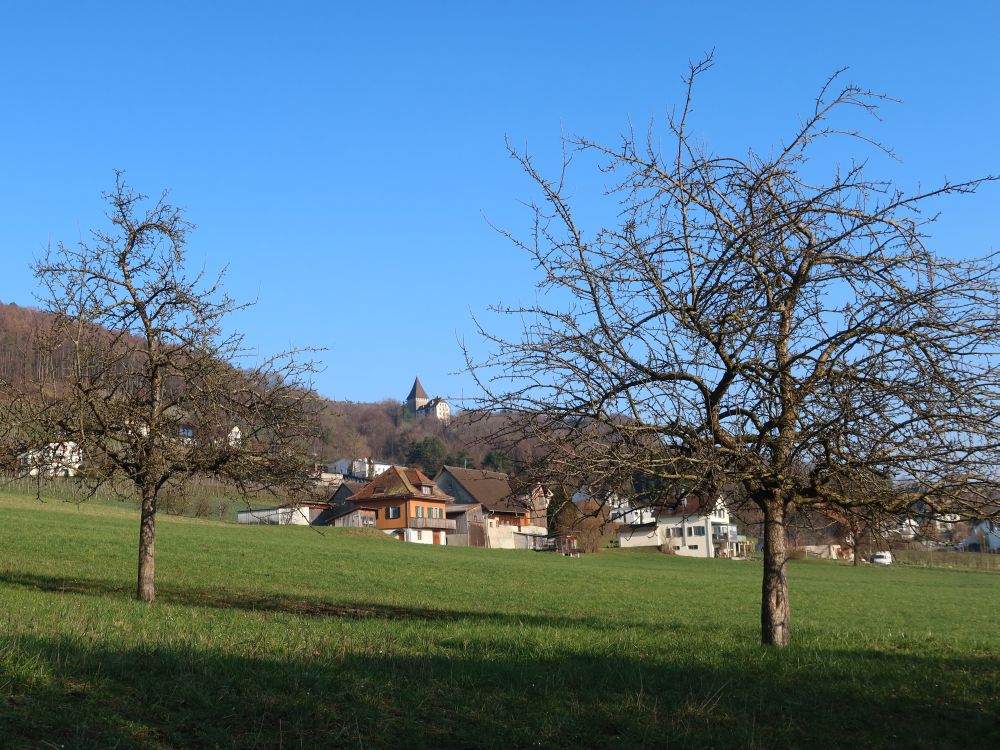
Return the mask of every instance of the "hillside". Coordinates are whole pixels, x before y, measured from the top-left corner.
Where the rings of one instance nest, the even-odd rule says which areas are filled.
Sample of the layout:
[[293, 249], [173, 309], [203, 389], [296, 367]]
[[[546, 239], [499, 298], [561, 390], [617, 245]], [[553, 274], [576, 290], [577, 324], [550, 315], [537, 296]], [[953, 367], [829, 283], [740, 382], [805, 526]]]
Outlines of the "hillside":
[[[407, 413], [401, 400], [387, 399], [377, 403], [360, 403], [327, 398], [320, 394], [319, 415], [319, 436], [313, 449], [315, 462], [320, 463], [332, 462], [343, 458], [370, 457], [393, 463], [415, 463], [434, 474], [438, 465], [446, 460], [461, 465], [482, 466], [490, 450], [481, 439], [491, 430], [487, 422], [473, 419], [469, 413], [459, 413], [448, 428], [430, 418], [417, 418]], [[0, 381], [20, 383], [36, 381], [43, 366], [58, 372], [69, 362], [70, 351], [57, 352], [51, 361], [42, 363], [37, 354], [36, 344], [49, 327], [49, 315], [34, 308], [0, 302]], [[405, 394], [409, 384], [405, 380], [400, 383], [401, 394]], [[418, 456], [415, 446], [430, 448]]]
[[0, 716], [3, 747], [258, 748], [693, 747], [956, 748], [1000, 742], [998, 680], [1000, 676], [1000, 575], [909, 568], [873, 569], [807, 561], [790, 563], [795, 604], [795, 643], [781, 652], [757, 646], [759, 571], [757, 564], [621, 552], [570, 559], [548, 554], [398, 544], [376, 535], [286, 527], [248, 527], [164, 517], [158, 533], [160, 600], [152, 608], [131, 600], [135, 517], [116, 509], [29, 501], [0, 494]]

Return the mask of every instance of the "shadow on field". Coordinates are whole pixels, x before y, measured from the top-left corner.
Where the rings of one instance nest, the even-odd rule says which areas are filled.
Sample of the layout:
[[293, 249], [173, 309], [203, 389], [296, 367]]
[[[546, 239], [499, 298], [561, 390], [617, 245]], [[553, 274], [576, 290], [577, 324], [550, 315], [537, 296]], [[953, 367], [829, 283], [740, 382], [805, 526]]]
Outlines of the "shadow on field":
[[1000, 663], [997, 659], [937, 659], [869, 652], [818, 654], [793, 651], [749, 658], [736, 652], [711, 664], [688, 653], [664, 663], [561, 652], [543, 658], [493, 657], [485, 642], [450, 654], [441, 643], [440, 652], [428, 657], [336, 653], [336, 644], [317, 644], [311, 656], [286, 661], [266, 655], [236, 655], [189, 649], [139, 648], [117, 650], [83, 641], [22, 636], [15, 641], [0, 639], [0, 664], [9, 672], [0, 683], [0, 720], [6, 747], [235, 748], [423, 747], [430, 748], [592, 748], [751, 747], [755, 748], [992, 747], [998, 738], [995, 685]]
[[[321, 599], [273, 594], [249, 595], [244, 592], [179, 588], [160, 585], [157, 589], [157, 602], [185, 606], [286, 614], [313, 617], [328, 617], [357, 620], [370, 619], [430, 621], [485, 620], [501, 625], [558, 627], [577, 626], [600, 630], [618, 630], [626, 626], [656, 629], [662, 631], [683, 629], [683, 625], [664, 621], [653, 626], [648, 623], [629, 624], [617, 618], [613, 623], [594, 616], [566, 616], [526, 613], [502, 613], [491, 611], [469, 611], [392, 605], [369, 602], [335, 602]], [[112, 594], [130, 597], [135, 589], [111, 584], [107, 581], [70, 579], [20, 572], [0, 571], [0, 582], [47, 592], [96, 596]]]

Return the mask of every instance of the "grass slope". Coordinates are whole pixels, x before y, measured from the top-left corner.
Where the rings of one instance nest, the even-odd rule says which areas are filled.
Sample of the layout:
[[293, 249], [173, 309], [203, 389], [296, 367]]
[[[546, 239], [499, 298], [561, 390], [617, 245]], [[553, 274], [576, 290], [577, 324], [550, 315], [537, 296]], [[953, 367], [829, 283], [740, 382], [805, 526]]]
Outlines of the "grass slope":
[[0, 747], [144, 748], [387, 747], [898, 747], [927, 748], [994, 746], [999, 742], [1000, 575], [916, 568], [858, 568], [820, 561], [793, 562], [790, 573], [795, 644], [779, 652], [757, 646], [759, 565], [620, 552], [572, 559], [543, 554], [403, 545], [375, 533], [232, 525], [164, 516], [159, 523], [157, 545], [159, 600], [152, 608], [131, 600], [137, 531], [135, 515], [117, 508], [48, 504], [0, 494]]

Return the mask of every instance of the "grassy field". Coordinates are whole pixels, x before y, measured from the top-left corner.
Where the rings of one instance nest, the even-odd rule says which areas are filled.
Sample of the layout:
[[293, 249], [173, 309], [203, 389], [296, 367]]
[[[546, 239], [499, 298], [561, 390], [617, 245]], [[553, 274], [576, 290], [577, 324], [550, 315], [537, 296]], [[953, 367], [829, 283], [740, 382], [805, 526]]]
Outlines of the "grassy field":
[[573, 560], [546, 554], [403, 545], [372, 533], [280, 527], [253, 527], [163, 516], [157, 538], [159, 601], [152, 608], [132, 601], [137, 517], [126, 509], [37, 501], [0, 493], [0, 748], [42, 748], [585, 747], [911, 748], [994, 747], [1000, 743], [1000, 576], [995, 573], [797, 561], [790, 568], [794, 645], [779, 652], [757, 646], [760, 566], [752, 562], [695, 560], [627, 549]]

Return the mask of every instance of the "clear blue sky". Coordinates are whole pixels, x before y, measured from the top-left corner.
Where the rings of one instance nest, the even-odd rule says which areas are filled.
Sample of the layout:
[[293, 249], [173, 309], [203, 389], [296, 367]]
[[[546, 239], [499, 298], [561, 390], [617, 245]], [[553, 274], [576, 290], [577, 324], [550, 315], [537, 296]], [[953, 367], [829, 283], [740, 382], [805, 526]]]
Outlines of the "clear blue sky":
[[[257, 306], [234, 321], [263, 354], [298, 345], [328, 346], [317, 388], [328, 397], [361, 401], [405, 397], [416, 373], [431, 395], [472, 395], [456, 340], [463, 336], [476, 348], [471, 317], [491, 303], [533, 299], [531, 267], [485, 221], [527, 230], [528, 216], [518, 201], [533, 197], [531, 186], [505, 153], [504, 134], [552, 164], [564, 130], [612, 140], [630, 121], [642, 128], [677, 102], [687, 61], [714, 47], [716, 66], [700, 89], [696, 127], [717, 151], [775, 144], [796, 124], [831, 71], [850, 65], [849, 79], [904, 101], [885, 110], [873, 133], [894, 146], [903, 162], [887, 172], [907, 187], [1000, 172], [1000, 58], [996, 51], [1000, 9], [990, 2], [672, 3], [500, 2], [498, 3], [171, 2], [5, 3], [0, 20], [0, 301], [32, 304], [35, 285], [26, 266], [48, 242], [75, 243], [102, 220], [100, 193], [112, 186], [114, 169], [126, 169], [130, 183], [147, 193], [167, 188], [199, 227], [189, 244], [192, 262], [213, 269], [229, 264], [228, 291], [237, 298], [258, 300]], [[1000, 190], [945, 203], [933, 244], [945, 252], [977, 255], [1000, 247]]]

